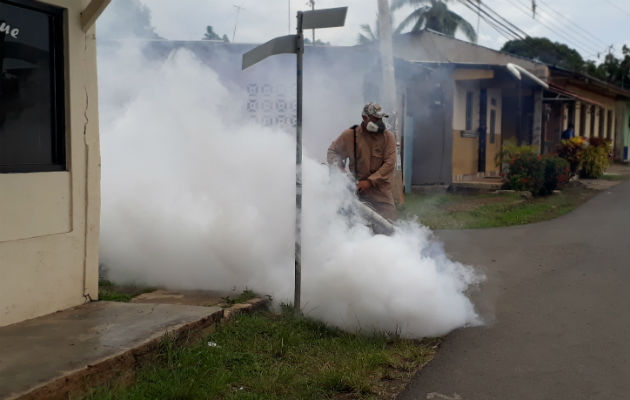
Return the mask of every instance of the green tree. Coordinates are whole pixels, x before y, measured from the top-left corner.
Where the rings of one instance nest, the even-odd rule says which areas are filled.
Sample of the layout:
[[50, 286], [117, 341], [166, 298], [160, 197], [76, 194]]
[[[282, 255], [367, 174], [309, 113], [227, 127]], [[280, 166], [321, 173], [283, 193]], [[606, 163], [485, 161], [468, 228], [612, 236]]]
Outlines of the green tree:
[[446, 35], [453, 37], [458, 29], [471, 41], [476, 42], [477, 36], [473, 26], [461, 16], [449, 10], [446, 4], [446, 0], [393, 0], [391, 6], [392, 10], [396, 10], [407, 4], [418, 7], [403, 20], [395, 30], [393, 34], [399, 34], [406, 28], [413, 23], [411, 32], [416, 32], [428, 28]]
[[360, 26], [362, 33], [359, 33], [357, 38], [358, 44], [366, 44], [371, 43], [377, 41], [379, 36], [378, 31], [378, 23], [376, 30], [372, 30], [371, 26], [368, 24], [362, 24]]
[[540, 61], [544, 63], [575, 71], [580, 72], [584, 70], [585, 63], [581, 55], [575, 50], [564, 44], [552, 41], [543, 37], [539, 38], [531, 37], [519, 40], [511, 40], [505, 43], [501, 49], [502, 51]]
[[228, 36], [224, 34], [222, 37], [215, 33], [212, 26], [206, 26], [206, 31], [202, 39], [205, 40], [221, 40], [225, 42], [229, 42]]
[[595, 61], [590, 60], [586, 62], [585, 69], [586, 73], [592, 76], [611, 83], [626, 89], [630, 89], [630, 48], [623, 44], [622, 51], [623, 58], [620, 59], [616, 57], [611, 53], [608, 53], [601, 64], [597, 65]]

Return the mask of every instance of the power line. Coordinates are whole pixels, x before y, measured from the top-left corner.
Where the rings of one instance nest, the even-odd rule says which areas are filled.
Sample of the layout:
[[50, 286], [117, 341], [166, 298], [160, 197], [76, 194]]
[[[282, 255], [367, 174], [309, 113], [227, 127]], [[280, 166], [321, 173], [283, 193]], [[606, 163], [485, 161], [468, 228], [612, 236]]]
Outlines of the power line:
[[549, 4], [542, 0], [538, 0], [547, 8], [560, 17], [566, 20], [570, 24], [566, 26], [573, 30], [584, 38], [591, 40], [591, 42], [599, 47], [608, 45], [590, 32], [586, 31], [584, 28], [577, 24], [576, 24], [569, 18], [566, 15], [559, 12], [550, 6]]
[[623, 9], [613, 2], [609, 0], [603, 0], [605, 1], [612, 6], [623, 12], [627, 15], [630, 16], [630, 12], [627, 10]]
[[477, 14], [492, 28], [496, 31], [507, 40], [522, 39], [519, 35], [511, 32], [505, 27], [499, 23], [487, 17], [486, 14], [481, 15], [482, 13], [473, 7], [468, 4], [466, 0], [460, 0], [461, 3], [470, 10]]
[[485, 8], [492, 13], [498, 18], [505, 22], [507, 24], [512, 27], [517, 31], [521, 33], [521, 35], [526, 37], [529, 36], [528, 33], [521, 29], [510, 21], [508, 20], [486, 4], [480, 2], [480, 5]]
[[510, 25], [508, 25], [504, 22], [502, 17], [498, 18], [492, 15], [487, 11], [475, 3], [471, 0], [460, 0], [465, 6], [473, 11], [476, 11], [483, 15], [487, 23], [489, 18], [495, 25], [499, 26], [507, 33], [515, 38], [519, 39], [523, 39], [528, 36], [524, 31], [510, 23]]
[[[566, 37], [567, 33], [563, 32], [559, 32], [554, 29], [541, 21], [542, 20], [535, 20], [538, 24], [553, 34], [576, 48], [580, 49], [581, 52], [587, 55], [592, 55], [597, 53], [597, 51], [590, 47], [586, 47], [585, 45], [577, 45], [573, 43], [573, 39]], [[524, 6], [520, 3], [512, 0], [508, 0], [514, 7], [529, 17], [529, 10], [523, 8]]]
[[[590, 43], [587, 43], [583, 40], [578, 39], [578, 42], [575, 42], [575, 33], [568, 31], [568, 27], [573, 26], [573, 22], [569, 20], [570, 24], [565, 26], [565, 25], [558, 24], [545, 12], [544, 8], [540, 14], [540, 18], [535, 21], [544, 28], [561, 39], [561, 40], [577, 49], [586, 56], [591, 56], [596, 54], [600, 45], [596, 43], [590, 38]], [[519, 0], [513, 0], [522, 12], [525, 5], [519, 4]]]

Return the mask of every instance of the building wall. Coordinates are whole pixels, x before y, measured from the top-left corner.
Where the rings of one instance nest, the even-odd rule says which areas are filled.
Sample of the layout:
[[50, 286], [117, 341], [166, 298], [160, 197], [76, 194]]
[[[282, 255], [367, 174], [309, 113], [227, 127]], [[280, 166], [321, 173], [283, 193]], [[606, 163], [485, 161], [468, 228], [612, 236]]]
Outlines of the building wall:
[[477, 137], [463, 137], [461, 132], [466, 130], [466, 102], [467, 92], [472, 92], [472, 127], [471, 131], [475, 131], [479, 126], [479, 102], [480, 88], [479, 81], [457, 81], [455, 87], [453, 106], [453, 147], [452, 151], [453, 167], [452, 175], [454, 180], [459, 176], [477, 173], [478, 169], [478, 151], [479, 141]]
[[[487, 93], [488, 103], [487, 127], [488, 127], [486, 144], [487, 142], [486, 151], [486, 174], [499, 174], [499, 168], [496, 164], [495, 159], [497, 155], [501, 150], [502, 140], [501, 130], [502, 114], [502, 95], [500, 89], [488, 89]], [[490, 137], [491, 121], [491, 110], [495, 110], [495, 134], [494, 143], [491, 143]], [[493, 99], [495, 104], [491, 104]]]
[[[608, 124], [608, 116], [609, 110], [614, 117], [616, 106], [616, 98], [607, 96], [575, 86], [568, 84], [566, 89], [586, 98], [597, 102], [599, 105], [587, 104], [586, 111], [584, 118], [584, 130], [580, 125], [578, 115], [576, 110], [576, 135], [588, 137], [600, 137], [605, 138], [610, 137], [612, 143], [615, 143], [615, 135], [616, 129], [615, 124]], [[609, 128], [613, 132], [608, 132]]]
[[452, 167], [451, 163], [452, 145], [451, 140], [454, 84], [450, 77], [450, 69], [422, 69], [405, 78], [398, 69], [397, 79], [404, 79], [405, 87], [398, 92], [405, 94], [406, 104], [405, 108], [406, 134], [404, 145], [407, 156], [404, 161], [407, 179], [411, 181], [411, 185], [417, 185], [438, 184], [443, 185], [450, 184]]
[[615, 159], [623, 161], [628, 161], [628, 148], [630, 140], [630, 102], [626, 101], [617, 101], [615, 108], [615, 137], [613, 143], [615, 143], [614, 152]]
[[84, 303], [88, 298], [96, 299], [98, 295], [98, 239], [100, 204], [100, 160], [98, 134], [95, 33], [93, 28], [86, 33], [80, 28], [80, 13], [87, 4], [87, 0], [46, 0], [42, 2], [66, 9], [65, 34], [66, 44], [65, 55], [66, 164], [66, 171], [50, 172], [0, 174], [0, 268], [2, 275], [0, 282], [0, 327]]
[[[494, 77], [482, 69], [475, 75], [471, 70], [467, 70], [465, 74], [459, 73], [454, 74], [456, 81], [453, 104], [453, 126], [452, 130], [453, 140], [453, 179], [457, 180], [459, 176], [475, 174], [478, 172], [478, 155], [479, 141], [478, 137], [464, 137], [461, 132], [466, 130], [466, 92], [472, 92], [472, 131], [477, 134], [479, 126], [479, 105], [482, 79], [489, 79]], [[495, 156], [500, 150], [502, 141], [501, 136], [501, 116], [502, 112], [501, 89], [497, 88], [488, 88], [486, 92], [487, 106], [486, 124], [487, 128], [486, 135], [486, 161], [485, 166], [486, 174], [497, 174], [499, 170], [495, 163]], [[490, 140], [491, 110], [495, 110], [495, 139], [493, 144]]]

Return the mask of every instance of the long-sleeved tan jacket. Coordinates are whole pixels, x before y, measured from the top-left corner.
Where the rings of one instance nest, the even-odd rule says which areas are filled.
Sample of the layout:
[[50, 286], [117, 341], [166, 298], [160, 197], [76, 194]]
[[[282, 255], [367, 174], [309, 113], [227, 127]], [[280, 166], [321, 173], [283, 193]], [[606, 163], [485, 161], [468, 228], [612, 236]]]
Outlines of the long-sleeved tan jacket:
[[[394, 204], [392, 188], [393, 173], [396, 161], [396, 146], [394, 134], [387, 130], [381, 133], [374, 133], [364, 130], [360, 125], [356, 127], [356, 141], [357, 157], [356, 176], [357, 180], [370, 180], [371, 187], [361, 193], [360, 197], [370, 201]], [[330, 146], [327, 153], [328, 164], [343, 167], [347, 157], [350, 162], [350, 171], [354, 174], [355, 170], [354, 161], [354, 133], [352, 128], [343, 132]]]

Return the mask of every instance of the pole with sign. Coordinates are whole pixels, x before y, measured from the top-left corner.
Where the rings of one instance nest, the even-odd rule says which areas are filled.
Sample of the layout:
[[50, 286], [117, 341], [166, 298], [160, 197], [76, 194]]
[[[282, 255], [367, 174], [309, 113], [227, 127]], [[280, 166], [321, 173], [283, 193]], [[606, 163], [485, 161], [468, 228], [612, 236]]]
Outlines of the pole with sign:
[[275, 38], [243, 54], [242, 65], [243, 70], [272, 55], [284, 53], [295, 53], [297, 57], [296, 92], [297, 99], [296, 122], [296, 208], [295, 231], [295, 276], [294, 309], [298, 313], [300, 309], [301, 287], [301, 225], [302, 203], [302, 117], [303, 77], [302, 70], [304, 46], [303, 30], [336, 27], [344, 26], [347, 11], [347, 7], [335, 8], [307, 11], [297, 13], [297, 34], [284, 36]]

